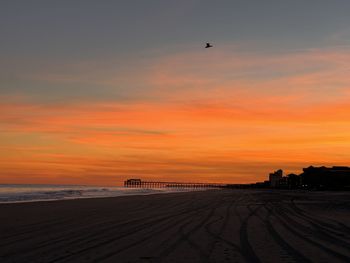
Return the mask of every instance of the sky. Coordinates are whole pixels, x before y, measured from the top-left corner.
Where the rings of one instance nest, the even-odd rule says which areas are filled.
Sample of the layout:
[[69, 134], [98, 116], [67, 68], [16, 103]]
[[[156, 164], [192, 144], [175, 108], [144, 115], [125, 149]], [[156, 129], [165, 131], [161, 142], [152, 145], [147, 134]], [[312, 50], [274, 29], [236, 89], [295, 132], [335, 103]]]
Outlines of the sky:
[[[350, 0], [249, 0], [205, 0], [92, 1], [2, 0], [0, 7], [0, 183], [41, 184], [119, 185], [127, 178], [150, 180], [197, 182], [247, 183], [266, 180], [269, 173], [280, 168], [287, 172], [301, 173], [302, 167], [324, 165], [350, 165], [350, 15]], [[213, 43], [214, 48], [204, 49], [205, 42]]]

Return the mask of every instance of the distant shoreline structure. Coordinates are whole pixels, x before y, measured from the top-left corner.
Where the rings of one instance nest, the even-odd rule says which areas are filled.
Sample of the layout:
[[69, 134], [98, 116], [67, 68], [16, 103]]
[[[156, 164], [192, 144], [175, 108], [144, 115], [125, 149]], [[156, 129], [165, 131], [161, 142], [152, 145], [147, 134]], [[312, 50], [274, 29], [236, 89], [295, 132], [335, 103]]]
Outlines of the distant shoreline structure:
[[264, 182], [259, 182], [247, 184], [210, 183], [200, 183], [178, 182], [152, 181], [143, 181], [140, 179], [128, 179], [124, 181], [124, 187], [129, 188], [189, 188], [218, 189], [246, 189], [250, 188], [271, 189], [287, 189], [294, 190], [298, 189], [311, 190], [350, 190], [350, 167], [342, 166], [334, 166], [329, 168], [324, 166], [320, 167], [309, 166], [309, 167], [303, 169], [303, 173], [299, 174], [289, 174], [283, 177], [283, 170], [281, 169], [269, 174], [269, 180], [265, 180]]
[[219, 183], [202, 183], [180, 182], [176, 182], [154, 181], [143, 181], [140, 179], [127, 179], [124, 183], [124, 187], [131, 188], [227, 188], [229, 184]]
[[269, 174], [269, 183], [271, 188], [284, 189], [295, 189], [318, 190], [350, 190], [350, 167], [344, 166], [339, 166], [327, 167], [323, 166], [319, 167], [310, 166], [306, 168], [303, 168], [303, 172], [299, 175], [295, 174], [289, 174], [283, 177], [283, 170], [280, 169], [274, 172]]

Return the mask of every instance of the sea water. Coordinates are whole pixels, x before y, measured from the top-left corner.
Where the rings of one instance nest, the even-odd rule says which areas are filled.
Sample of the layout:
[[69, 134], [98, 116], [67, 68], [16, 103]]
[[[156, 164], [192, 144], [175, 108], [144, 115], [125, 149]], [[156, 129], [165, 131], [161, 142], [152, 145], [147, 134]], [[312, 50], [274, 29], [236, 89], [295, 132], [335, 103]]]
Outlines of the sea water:
[[63, 200], [87, 198], [94, 198], [111, 197], [131, 195], [144, 195], [160, 193], [167, 193], [183, 191], [188, 191], [191, 189], [161, 188], [154, 189], [148, 188], [136, 188], [114, 187], [85, 186], [73, 185], [19, 185], [13, 184], [1, 185], [0, 183], [0, 203], [34, 202], [37, 201], [48, 201]]

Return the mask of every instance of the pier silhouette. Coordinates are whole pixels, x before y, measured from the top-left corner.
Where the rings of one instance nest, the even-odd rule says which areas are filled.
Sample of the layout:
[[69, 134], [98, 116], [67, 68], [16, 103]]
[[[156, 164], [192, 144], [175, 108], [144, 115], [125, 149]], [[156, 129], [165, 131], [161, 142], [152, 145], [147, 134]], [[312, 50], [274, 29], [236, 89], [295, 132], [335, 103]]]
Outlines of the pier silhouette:
[[193, 182], [195, 183], [185, 182], [175, 182], [153, 181], [143, 181], [140, 179], [129, 179], [125, 181], [124, 182], [124, 186], [130, 188], [227, 188], [229, 184], [217, 183], [199, 183]]

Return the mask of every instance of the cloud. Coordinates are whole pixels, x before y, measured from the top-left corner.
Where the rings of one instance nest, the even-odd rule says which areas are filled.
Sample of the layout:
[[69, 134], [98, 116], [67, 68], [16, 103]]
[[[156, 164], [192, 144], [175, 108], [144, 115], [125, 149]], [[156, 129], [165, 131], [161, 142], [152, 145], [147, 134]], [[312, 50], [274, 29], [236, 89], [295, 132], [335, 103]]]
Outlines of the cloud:
[[157, 56], [139, 67], [122, 67], [118, 74], [113, 61], [77, 64], [75, 70], [65, 69], [57, 76], [49, 67], [45, 74], [31, 75], [32, 81], [40, 81], [62, 85], [68, 90], [72, 83], [109, 86], [107, 90], [122, 86], [128, 99], [115, 98], [112, 92], [108, 97], [68, 100], [63, 103], [42, 100], [32, 101], [24, 92], [9, 96], [2, 95], [0, 106], [0, 138], [2, 142], [0, 153], [1, 182], [29, 178], [44, 182], [58, 182], [60, 178], [66, 178], [67, 182], [105, 183], [110, 184], [115, 178], [120, 182], [128, 176], [139, 176], [145, 178], [193, 179], [211, 181], [226, 180], [230, 182], [248, 182], [265, 179], [270, 170], [284, 167], [295, 173], [304, 165], [321, 164], [343, 165], [349, 163], [350, 131], [350, 100], [349, 83], [350, 53], [346, 50], [317, 50], [280, 54], [246, 54], [225, 46], [225, 52], [215, 50], [209, 54], [204, 50]]
[[88, 101], [128, 101], [161, 102], [168, 100], [181, 100], [189, 97], [201, 99], [208, 98], [215, 98], [219, 99], [244, 94], [255, 97], [277, 95], [294, 95], [300, 92], [310, 97], [316, 91], [320, 99], [341, 94], [346, 89], [349, 82], [350, 58], [350, 53], [348, 48], [328, 49], [313, 49], [297, 51], [286, 53], [277, 52], [273, 53], [251, 52], [244, 51], [237, 46], [228, 44], [209, 51], [195, 47], [182, 47], [183, 51], [176, 52], [167, 50], [142, 55], [138, 54], [126, 56], [97, 58], [88, 60], [65, 63], [49, 63], [42, 66], [36, 66], [21, 68], [14, 77], [16, 81], [1, 87], [9, 96], [15, 92], [44, 101], [49, 100], [79, 101], [81, 99]]

